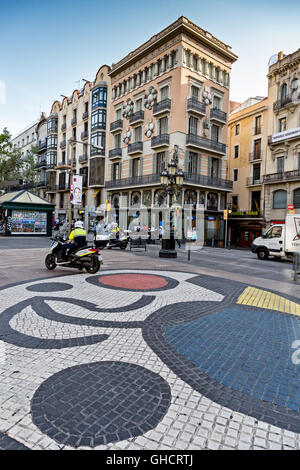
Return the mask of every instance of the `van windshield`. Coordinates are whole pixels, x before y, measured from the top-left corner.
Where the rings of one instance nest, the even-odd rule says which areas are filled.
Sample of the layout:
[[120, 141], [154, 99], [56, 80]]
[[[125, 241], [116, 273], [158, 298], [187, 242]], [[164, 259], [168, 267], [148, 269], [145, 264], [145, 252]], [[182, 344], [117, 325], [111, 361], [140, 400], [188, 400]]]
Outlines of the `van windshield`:
[[265, 234], [265, 238], [280, 238], [282, 234], [282, 227], [278, 226], [274, 226]]

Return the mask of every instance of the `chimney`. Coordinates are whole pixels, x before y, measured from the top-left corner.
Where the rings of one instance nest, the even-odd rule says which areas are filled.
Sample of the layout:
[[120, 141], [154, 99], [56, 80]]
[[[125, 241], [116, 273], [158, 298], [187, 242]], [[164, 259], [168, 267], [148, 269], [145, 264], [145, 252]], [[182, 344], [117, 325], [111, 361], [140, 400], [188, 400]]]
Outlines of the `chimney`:
[[278, 60], [282, 60], [283, 58], [283, 51], [279, 51], [281, 52], [278, 52]]

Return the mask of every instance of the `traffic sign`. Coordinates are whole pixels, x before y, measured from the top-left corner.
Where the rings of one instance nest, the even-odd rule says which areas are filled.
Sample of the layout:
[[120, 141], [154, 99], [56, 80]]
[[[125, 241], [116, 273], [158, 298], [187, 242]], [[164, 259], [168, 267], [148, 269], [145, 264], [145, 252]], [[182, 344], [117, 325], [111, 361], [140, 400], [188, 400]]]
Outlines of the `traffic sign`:
[[291, 204], [287, 206], [287, 209], [290, 210], [294, 210], [294, 205]]

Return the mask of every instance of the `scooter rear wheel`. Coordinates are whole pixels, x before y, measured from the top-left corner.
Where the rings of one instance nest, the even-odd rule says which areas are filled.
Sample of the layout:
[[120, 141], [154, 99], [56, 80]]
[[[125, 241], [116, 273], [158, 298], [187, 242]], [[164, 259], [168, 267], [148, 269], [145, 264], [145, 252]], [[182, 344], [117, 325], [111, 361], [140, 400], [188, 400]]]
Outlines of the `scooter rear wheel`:
[[98, 272], [100, 268], [100, 261], [96, 258], [94, 258], [91, 263], [90, 265], [85, 267], [86, 271], [90, 274], [94, 274]]
[[48, 254], [45, 259], [45, 265], [48, 270], [52, 270], [56, 268], [56, 263], [55, 256], [52, 254]]

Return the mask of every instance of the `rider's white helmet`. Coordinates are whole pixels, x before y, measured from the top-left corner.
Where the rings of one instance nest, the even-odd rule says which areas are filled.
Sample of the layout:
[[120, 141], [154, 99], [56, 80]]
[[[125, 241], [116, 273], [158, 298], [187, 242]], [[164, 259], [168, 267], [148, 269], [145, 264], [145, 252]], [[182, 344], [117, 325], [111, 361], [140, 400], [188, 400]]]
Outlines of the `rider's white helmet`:
[[84, 227], [83, 222], [81, 221], [76, 221], [75, 224], [75, 228], [79, 228], [83, 229]]

